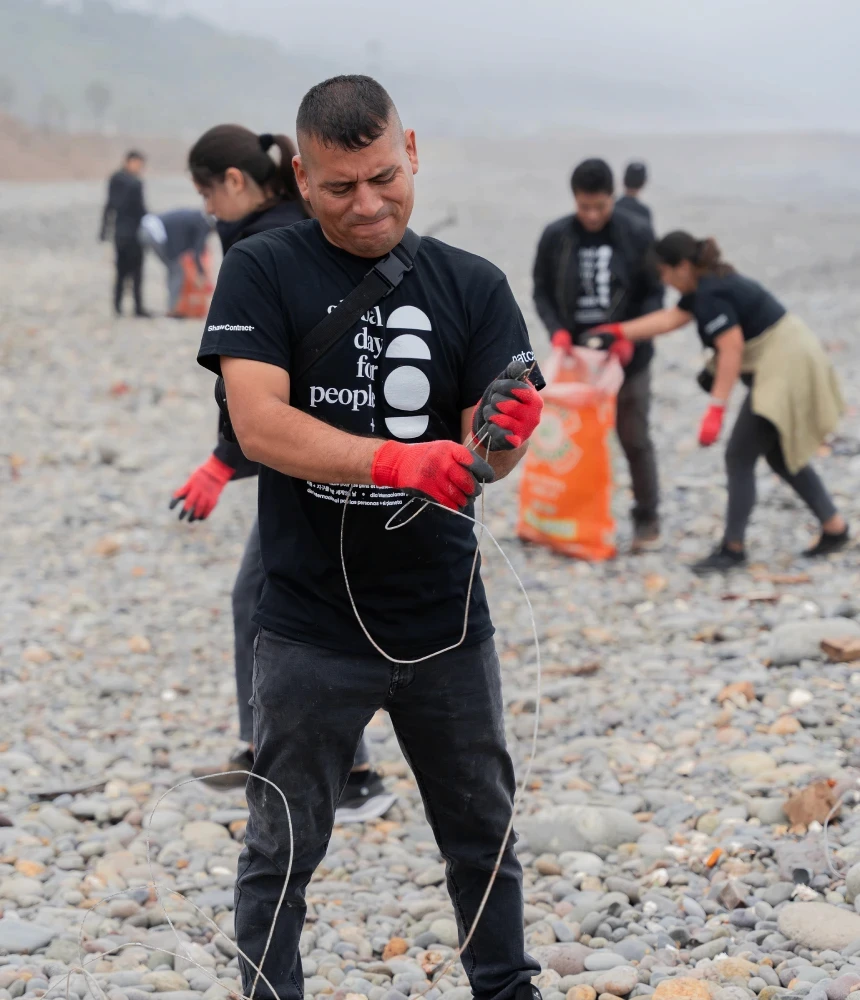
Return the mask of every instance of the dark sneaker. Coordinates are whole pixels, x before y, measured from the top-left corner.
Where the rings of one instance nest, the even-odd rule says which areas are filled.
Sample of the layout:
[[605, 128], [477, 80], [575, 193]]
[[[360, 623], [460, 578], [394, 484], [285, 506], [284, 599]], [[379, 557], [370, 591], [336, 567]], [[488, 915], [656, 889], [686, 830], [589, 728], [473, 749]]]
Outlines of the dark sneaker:
[[387, 792], [379, 775], [373, 769], [365, 771], [355, 771], [351, 773], [342, 794], [336, 811], [335, 823], [343, 823], [364, 822], [382, 817], [396, 802], [397, 796]]
[[658, 521], [651, 521], [649, 522], [634, 522], [634, 532], [630, 550], [632, 554], [637, 554], [658, 549], [661, 545], [660, 530], [660, 525]]
[[153, 318], [153, 314], [145, 309], [136, 309], [134, 315], [138, 318]]
[[254, 761], [253, 752], [248, 745], [239, 749], [230, 757], [226, 763], [197, 767], [192, 769], [192, 776], [199, 778], [203, 778], [205, 783], [211, 787], [224, 789], [245, 787], [248, 775], [242, 772], [252, 771]]
[[745, 552], [738, 552], [721, 545], [708, 556], [694, 563], [691, 568], [696, 575], [705, 575], [724, 572], [743, 567], [746, 563], [746, 557]]
[[847, 524], [843, 532], [833, 533], [822, 532], [821, 536], [816, 544], [804, 551], [803, 556], [811, 558], [822, 557], [841, 550], [847, 545], [850, 539], [850, 532]]

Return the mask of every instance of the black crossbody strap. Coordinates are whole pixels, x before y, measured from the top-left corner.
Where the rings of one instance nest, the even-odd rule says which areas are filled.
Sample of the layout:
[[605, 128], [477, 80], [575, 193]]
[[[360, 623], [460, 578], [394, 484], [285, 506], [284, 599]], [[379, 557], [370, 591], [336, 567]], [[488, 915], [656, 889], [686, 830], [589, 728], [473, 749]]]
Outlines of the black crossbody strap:
[[[377, 263], [335, 309], [324, 317], [299, 344], [295, 362], [291, 367], [291, 397], [295, 398], [294, 389], [311, 367], [340, 341], [342, 337], [362, 316], [396, 288], [413, 266], [422, 238], [407, 228], [401, 241], [389, 254]], [[221, 412], [221, 432], [228, 441], [236, 441], [229, 415], [224, 380], [219, 375], [215, 385], [215, 397]]]
[[340, 304], [323, 318], [300, 343], [295, 364], [291, 373], [291, 378], [300, 381], [307, 371], [335, 346], [346, 332], [367, 312], [397, 287], [412, 268], [422, 238], [407, 228], [400, 243], [368, 272], [359, 284], [344, 298]]

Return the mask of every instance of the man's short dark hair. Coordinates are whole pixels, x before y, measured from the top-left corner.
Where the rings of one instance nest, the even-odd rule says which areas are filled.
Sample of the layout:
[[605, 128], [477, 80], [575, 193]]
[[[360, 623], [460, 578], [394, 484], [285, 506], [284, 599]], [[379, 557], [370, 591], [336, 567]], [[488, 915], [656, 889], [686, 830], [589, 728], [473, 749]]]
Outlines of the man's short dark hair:
[[575, 168], [571, 177], [571, 187], [574, 194], [580, 192], [588, 194], [614, 194], [614, 180], [611, 168], [606, 161], [598, 158], [591, 158], [583, 161]]
[[638, 191], [645, 186], [647, 179], [647, 168], [645, 164], [639, 161], [632, 161], [628, 165], [625, 171], [623, 180], [625, 188]]
[[145, 163], [146, 158], [143, 153], [136, 149], [130, 149], [126, 154], [125, 161], [127, 162], [131, 160], [138, 160]]
[[312, 137], [326, 146], [356, 151], [368, 146], [383, 134], [396, 110], [388, 93], [376, 80], [364, 75], [342, 75], [327, 80], [311, 88], [302, 100], [297, 115], [296, 130], [300, 145], [303, 137]]

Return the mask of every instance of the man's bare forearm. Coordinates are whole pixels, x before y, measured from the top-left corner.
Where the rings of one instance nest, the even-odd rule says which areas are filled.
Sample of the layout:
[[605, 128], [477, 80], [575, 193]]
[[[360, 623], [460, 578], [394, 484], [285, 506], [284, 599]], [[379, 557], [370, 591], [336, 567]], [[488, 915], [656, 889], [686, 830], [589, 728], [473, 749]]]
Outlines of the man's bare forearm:
[[339, 430], [279, 400], [272, 400], [265, 403], [252, 428], [242, 426], [241, 418], [233, 424], [243, 451], [248, 458], [289, 476], [320, 482], [364, 484], [371, 484], [371, 467], [374, 454], [384, 442], [379, 439], [366, 438]]
[[485, 449], [477, 449], [478, 454], [491, 465], [495, 473], [495, 482], [499, 481], [510, 474], [527, 452], [528, 448], [528, 442], [519, 448], [507, 451], [491, 451], [488, 458]]

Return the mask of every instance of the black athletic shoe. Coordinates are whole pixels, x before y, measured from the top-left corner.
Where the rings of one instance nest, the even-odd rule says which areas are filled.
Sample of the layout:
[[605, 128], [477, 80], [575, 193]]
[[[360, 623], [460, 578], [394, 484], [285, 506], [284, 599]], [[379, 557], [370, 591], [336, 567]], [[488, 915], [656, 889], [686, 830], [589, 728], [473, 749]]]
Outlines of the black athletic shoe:
[[379, 775], [373, 769], [365, 771], [355, 771], [350, 774], [337, 808], [335, 818], [336, 823], [364, 822], [382, 817], [396, 802], [397, 796], [387, 792]]
[[204, 783], [215, 788], [244, 788], [248, 779], [244, 772], [252, 770], [254, 761], [253, 752], [248, 745], [236, 750], [225, 764], [204, 765], [192, 769], [192, 776], [204, 779]]
[[816, 544], [804, 551], [803, 556], [810, 558], [822, 557], [841, 550], [847, 545], [850, 539], [850, 532], [847, 524], [843, 532], [833, 533], [822, 532], [821, 536]]
[[722, 544], [708, 556], [694, 563], [691, 568], [694, 573], [701, 576], [713, 573], [725, 572], [745, 566], [746, 560], [745, 551], [737, 552]]
[[134, 315], [135, 317], [140, 318], [153, 318], [153, 314], [148, 311], [144, 309], [136, 309]]

